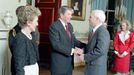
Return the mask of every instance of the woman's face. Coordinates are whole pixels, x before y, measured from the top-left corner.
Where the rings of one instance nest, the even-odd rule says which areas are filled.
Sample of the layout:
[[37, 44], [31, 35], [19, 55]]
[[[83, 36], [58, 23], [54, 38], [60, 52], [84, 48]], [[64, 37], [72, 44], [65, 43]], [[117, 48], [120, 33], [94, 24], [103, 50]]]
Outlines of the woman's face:
[[33, 21], [29, 22], [29, 28], [31, 31], [35, 31], [35, 30], [38, 25], [38, 17], [36, 16]]
[[78, 6], [78, 2], [75, 2], [75, 5]]
[[125, 23], [121, 23], [120, 27], [122, 31], [126, 31], [127, 29], [127, 24]]

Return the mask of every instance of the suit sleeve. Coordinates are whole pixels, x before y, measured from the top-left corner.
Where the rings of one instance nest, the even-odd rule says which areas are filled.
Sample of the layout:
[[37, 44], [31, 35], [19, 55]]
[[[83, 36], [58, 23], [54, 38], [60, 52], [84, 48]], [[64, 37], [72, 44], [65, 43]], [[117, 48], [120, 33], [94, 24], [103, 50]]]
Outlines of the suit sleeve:
[[96, 38], [95, 48], [94, 46], [93, 50], [88, 50], [88, 54], [87, 52], [84, 56], [85, 63], [86, 61], [87, 63], [91, 61], [95, 60], [100, 57], [107, 54], [109, 46], [110, 39], [109, 34], [106, 30], [101, 30], [103, 31], [99, 31], [95, 34], [97, 35]]
[[24, 75], [24, 69], [23, 69], [25, 65], [25, 61], [26, 57], [25, 58], [26, 54], [25, 56], [26, 52], [26, 44], [24, 40], [20, 37], [16, 37], [15, 39], [15, 43], [13, 47], [13, 54], [14, 60], [15, 64], [14, 62], [15, 66], [16, 75]]
[[8, 41], [9, 47], [12, 54], [12, 48], [15, 36], [14, 38], [13, 34], [13, 30], [10, 30], [9, 32]]
[[83, 48], [87, 45], [86, 44], [79, 41], [79, 39], [78, 41], [74, 35], [73, 34], [74, 38], [73, 36], [74, 40], [74, 44], [76, 47]]
[[115, 51], [117, 51], [118, 53], [119, 47], [119, 33], [116, 33], [115, 37], [114, 38], [114, 47]]
[[[75, 35], [72, 33], [72, 35], [74, 42], [74, 46], [81, 48], [83, 48], [87, 45], [84, 43], [83, 43], [76, 39]], [[72, 32], [74, 32], [73, 29], [72, 25], [70, 24], [71, 33]]]
[[71, 56], [71, 52], [72, 48], [71, 46], [68, 46], [60, 42], [60, 40], [63, 38], [59, 36], [61, 35], [58, 33], [60, 33], [58, 29], [55, 29], [57, 28], [53, 25], [51, 25], [49, 31], [49, 38], [53, 48], [53, 50], [67, 56]]

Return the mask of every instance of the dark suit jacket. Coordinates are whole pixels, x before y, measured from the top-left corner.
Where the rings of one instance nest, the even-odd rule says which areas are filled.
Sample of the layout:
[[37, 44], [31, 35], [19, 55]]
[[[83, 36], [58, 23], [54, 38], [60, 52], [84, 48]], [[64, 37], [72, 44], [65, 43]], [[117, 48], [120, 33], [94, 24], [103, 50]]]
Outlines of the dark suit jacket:
[[[18, 23], [17, 24], [14, 28], [9, 31], [9, 33], [8, 42], [11, 53], [12, 54], [13, 52], [13, 46], [15, 39], [16, 34], [21, 31], [21, 28]], [[11, 75], [15, 75], [15, 70], [14, 63], [14, 59], [15, 58], [11, 57]], [[12, 55], [12, 56], [13, 56], [14, 55]]]
[[75, 47], [75, 46], [79, 47], [83, 47], [85, 44], [82, 43], [77, 40], [76, 39], [73, 33], [73, 28], [71, 24], [69, 22], [69, 30], [71, 34], [71, 41], [67, 34], [61, 22], [60, 21], [59, 19], [58, 21], [57, 21], [50, 26], [49, 33], [50, 42], [51, 42], [53, 50], [52, 49], [51, 58], [51, 74], [54, 75], [58, 75], [63, 74], [68, 75], [65, 73], [69, 72], [70, 74], [71, 75], [73, 66], [73, 56], [71, 54], [71, 49]]
[[84, 57], [86, 64], [86, 68], [85, 75], [107, 75], [107, 55], [109, 47], [110, 40], [110, 36], [108, 31], [107, 30], [104, 26], [100, 26], [95, 32], [92, 38], [88, 43], [85, 49], [85, 53]]

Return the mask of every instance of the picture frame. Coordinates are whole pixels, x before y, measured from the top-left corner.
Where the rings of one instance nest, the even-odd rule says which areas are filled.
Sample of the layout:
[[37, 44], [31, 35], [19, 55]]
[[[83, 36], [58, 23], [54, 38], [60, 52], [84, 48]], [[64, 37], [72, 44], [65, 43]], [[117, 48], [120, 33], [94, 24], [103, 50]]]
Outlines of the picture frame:
[[86, 4], [87, 0], [68, 0], [68, 6], [72, 8], [74, 11], [74, 13], [72, 17], [73, 20], [85, 20], [86, 10]]
[[26, 0], [26, 2], [27, 4], [25, 5], [30, 5], [35, 6], [35, 0]]

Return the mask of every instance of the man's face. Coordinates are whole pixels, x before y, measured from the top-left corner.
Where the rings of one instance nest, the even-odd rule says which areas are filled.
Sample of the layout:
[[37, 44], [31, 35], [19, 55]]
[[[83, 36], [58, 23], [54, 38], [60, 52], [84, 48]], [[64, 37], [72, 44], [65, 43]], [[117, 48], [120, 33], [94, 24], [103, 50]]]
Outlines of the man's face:
[[94, 27], [97, 20], [97, 19], [92, 13], [89, 18], [89, 23], [92, 23], [89, 25], [92, 25]]
[[61, 18], [65, 23], [69, 23], [72, 17], [72, 13], [73, 15], [72, 11], [68, 10], [63, 14], [62, 13]]

